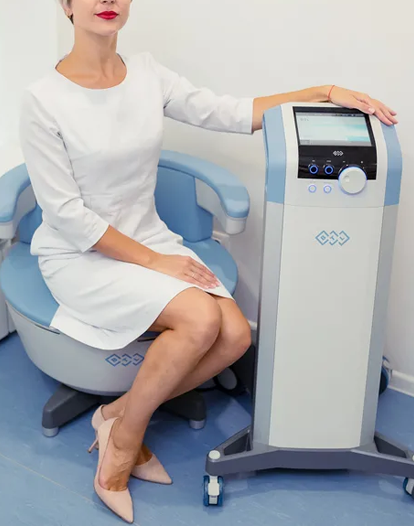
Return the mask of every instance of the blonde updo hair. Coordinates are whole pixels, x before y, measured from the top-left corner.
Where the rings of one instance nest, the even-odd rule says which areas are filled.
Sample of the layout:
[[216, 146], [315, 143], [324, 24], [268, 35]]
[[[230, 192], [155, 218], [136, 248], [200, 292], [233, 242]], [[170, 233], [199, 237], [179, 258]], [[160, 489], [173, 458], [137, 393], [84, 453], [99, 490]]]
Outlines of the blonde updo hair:
[[[59, 0], [59, 2], [63, 8], [66, 7], [70, 7], [71, 5], [72, 0]], [[73, 20], [73, 13], [69, 18], [72, 24], [74, 23]]]

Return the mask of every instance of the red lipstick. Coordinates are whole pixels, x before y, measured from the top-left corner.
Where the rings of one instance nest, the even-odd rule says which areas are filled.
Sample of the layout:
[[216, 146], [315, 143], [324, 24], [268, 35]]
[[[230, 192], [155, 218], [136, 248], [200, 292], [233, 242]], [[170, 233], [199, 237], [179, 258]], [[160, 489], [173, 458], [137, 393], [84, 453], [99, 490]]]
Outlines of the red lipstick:
[[97, 14], [97, 16], [103, 19], [110, 20], [111, 20], [117, 17], [118, 15], [118, 13], [111, 11], [107, 11]]

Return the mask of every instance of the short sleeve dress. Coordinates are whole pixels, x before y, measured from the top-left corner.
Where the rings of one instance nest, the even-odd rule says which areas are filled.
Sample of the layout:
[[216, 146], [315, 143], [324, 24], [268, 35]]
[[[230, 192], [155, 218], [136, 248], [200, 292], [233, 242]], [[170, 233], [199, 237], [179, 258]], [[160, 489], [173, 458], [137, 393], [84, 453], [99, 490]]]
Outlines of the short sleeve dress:
[[[206, 88], [196, 88], [187, 80], [158, 63], [151, 54], [146, 52], [130, 56], [119, 55], [127, 67], [127, 74], [122, 84], [106, 89], [89, 89], [72, 82], [55, 69], [25, 89], [22, 100], [19, 130], [21, 147], [36, 198], [42, 210], [42, 223], [33, 235], [30, 252], [38, 257], [39, 267], [51, 293], [59, 306], [50, 326], [85, 344], [107, 350], [123, 348], [146, 331], [172, 299], [183, 290], [196, 285], [141, 266], [109, 258], [93, 248], [110, 225], [129, 237], [162, 254], [189, 255], [204, 264], [194, 252], [183, 245], [183, 238], [170, 230], [157, 214], [154, 198], [158, 163], [162, 145], [164, 116], [211, 130], [252, 134], [253, 99], [216, 95]], [[217, 288], [205, 290], [216, 295], [231, 298], [230, 294], [221, 283]]]

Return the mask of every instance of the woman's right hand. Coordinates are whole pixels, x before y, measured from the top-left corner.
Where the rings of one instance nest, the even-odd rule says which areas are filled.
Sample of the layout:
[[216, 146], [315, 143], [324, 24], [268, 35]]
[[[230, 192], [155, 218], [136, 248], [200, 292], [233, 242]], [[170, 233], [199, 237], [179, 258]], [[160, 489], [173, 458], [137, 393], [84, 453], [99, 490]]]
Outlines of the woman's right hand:
[[220, 285], [220, 283], [217, 278], [205, 265], [201, 264], [190, 256], [157, 254], [153, 264], [151, 265], [151, 269], [199, 286], [206, 289], [215, 288]]

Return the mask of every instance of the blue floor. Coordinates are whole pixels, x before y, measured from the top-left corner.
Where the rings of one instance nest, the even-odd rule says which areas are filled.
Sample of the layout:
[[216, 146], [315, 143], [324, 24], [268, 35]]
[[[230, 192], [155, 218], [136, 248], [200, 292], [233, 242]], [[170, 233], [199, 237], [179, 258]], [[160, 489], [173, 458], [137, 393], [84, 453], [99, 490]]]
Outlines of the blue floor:
[[[183, 420], [161, 413], [156, 415], [151, 424], [146, 441], [163, 462], [175, 482], [172, 486], [160, 486], [131, 479], [130, 487], [134, 500], [136, 524], [143, 526], [201, 526], [213, 524], [217, 526], [392, 526], [406, 526], [414, 524], [414, 501], [403, 493], [401, 478], [343, 473], [324, 473], [265, 472], [257, 476], [249, 475], [226, 478], [225, 503], [223, 508], [203, 508], [201, 487], [206, 452], [249, 424], [249, 401], [242, 397], [236, 400], [216, 392], [210, 392], [207, 397], [209, 413], [208, 425], [201, 431], [192, 431]], [[98, 454], [88, 455], [86, 451], [93, 438], [89, 414], [68, 425], [53, 440], [43, 437], [40, 427], [42, 407], [57, 385], [35, 368], [27, 358], [18, 337], [14, 335], [0, 343], [0, 395], [2, 411], [0, 422], [0, 526], [104, 526], [124, 523], [104, 507], [94, 493], [92, 485]], [[381, 398], [377, 429], [414, 449], [414, 399], [388, 390]]]

